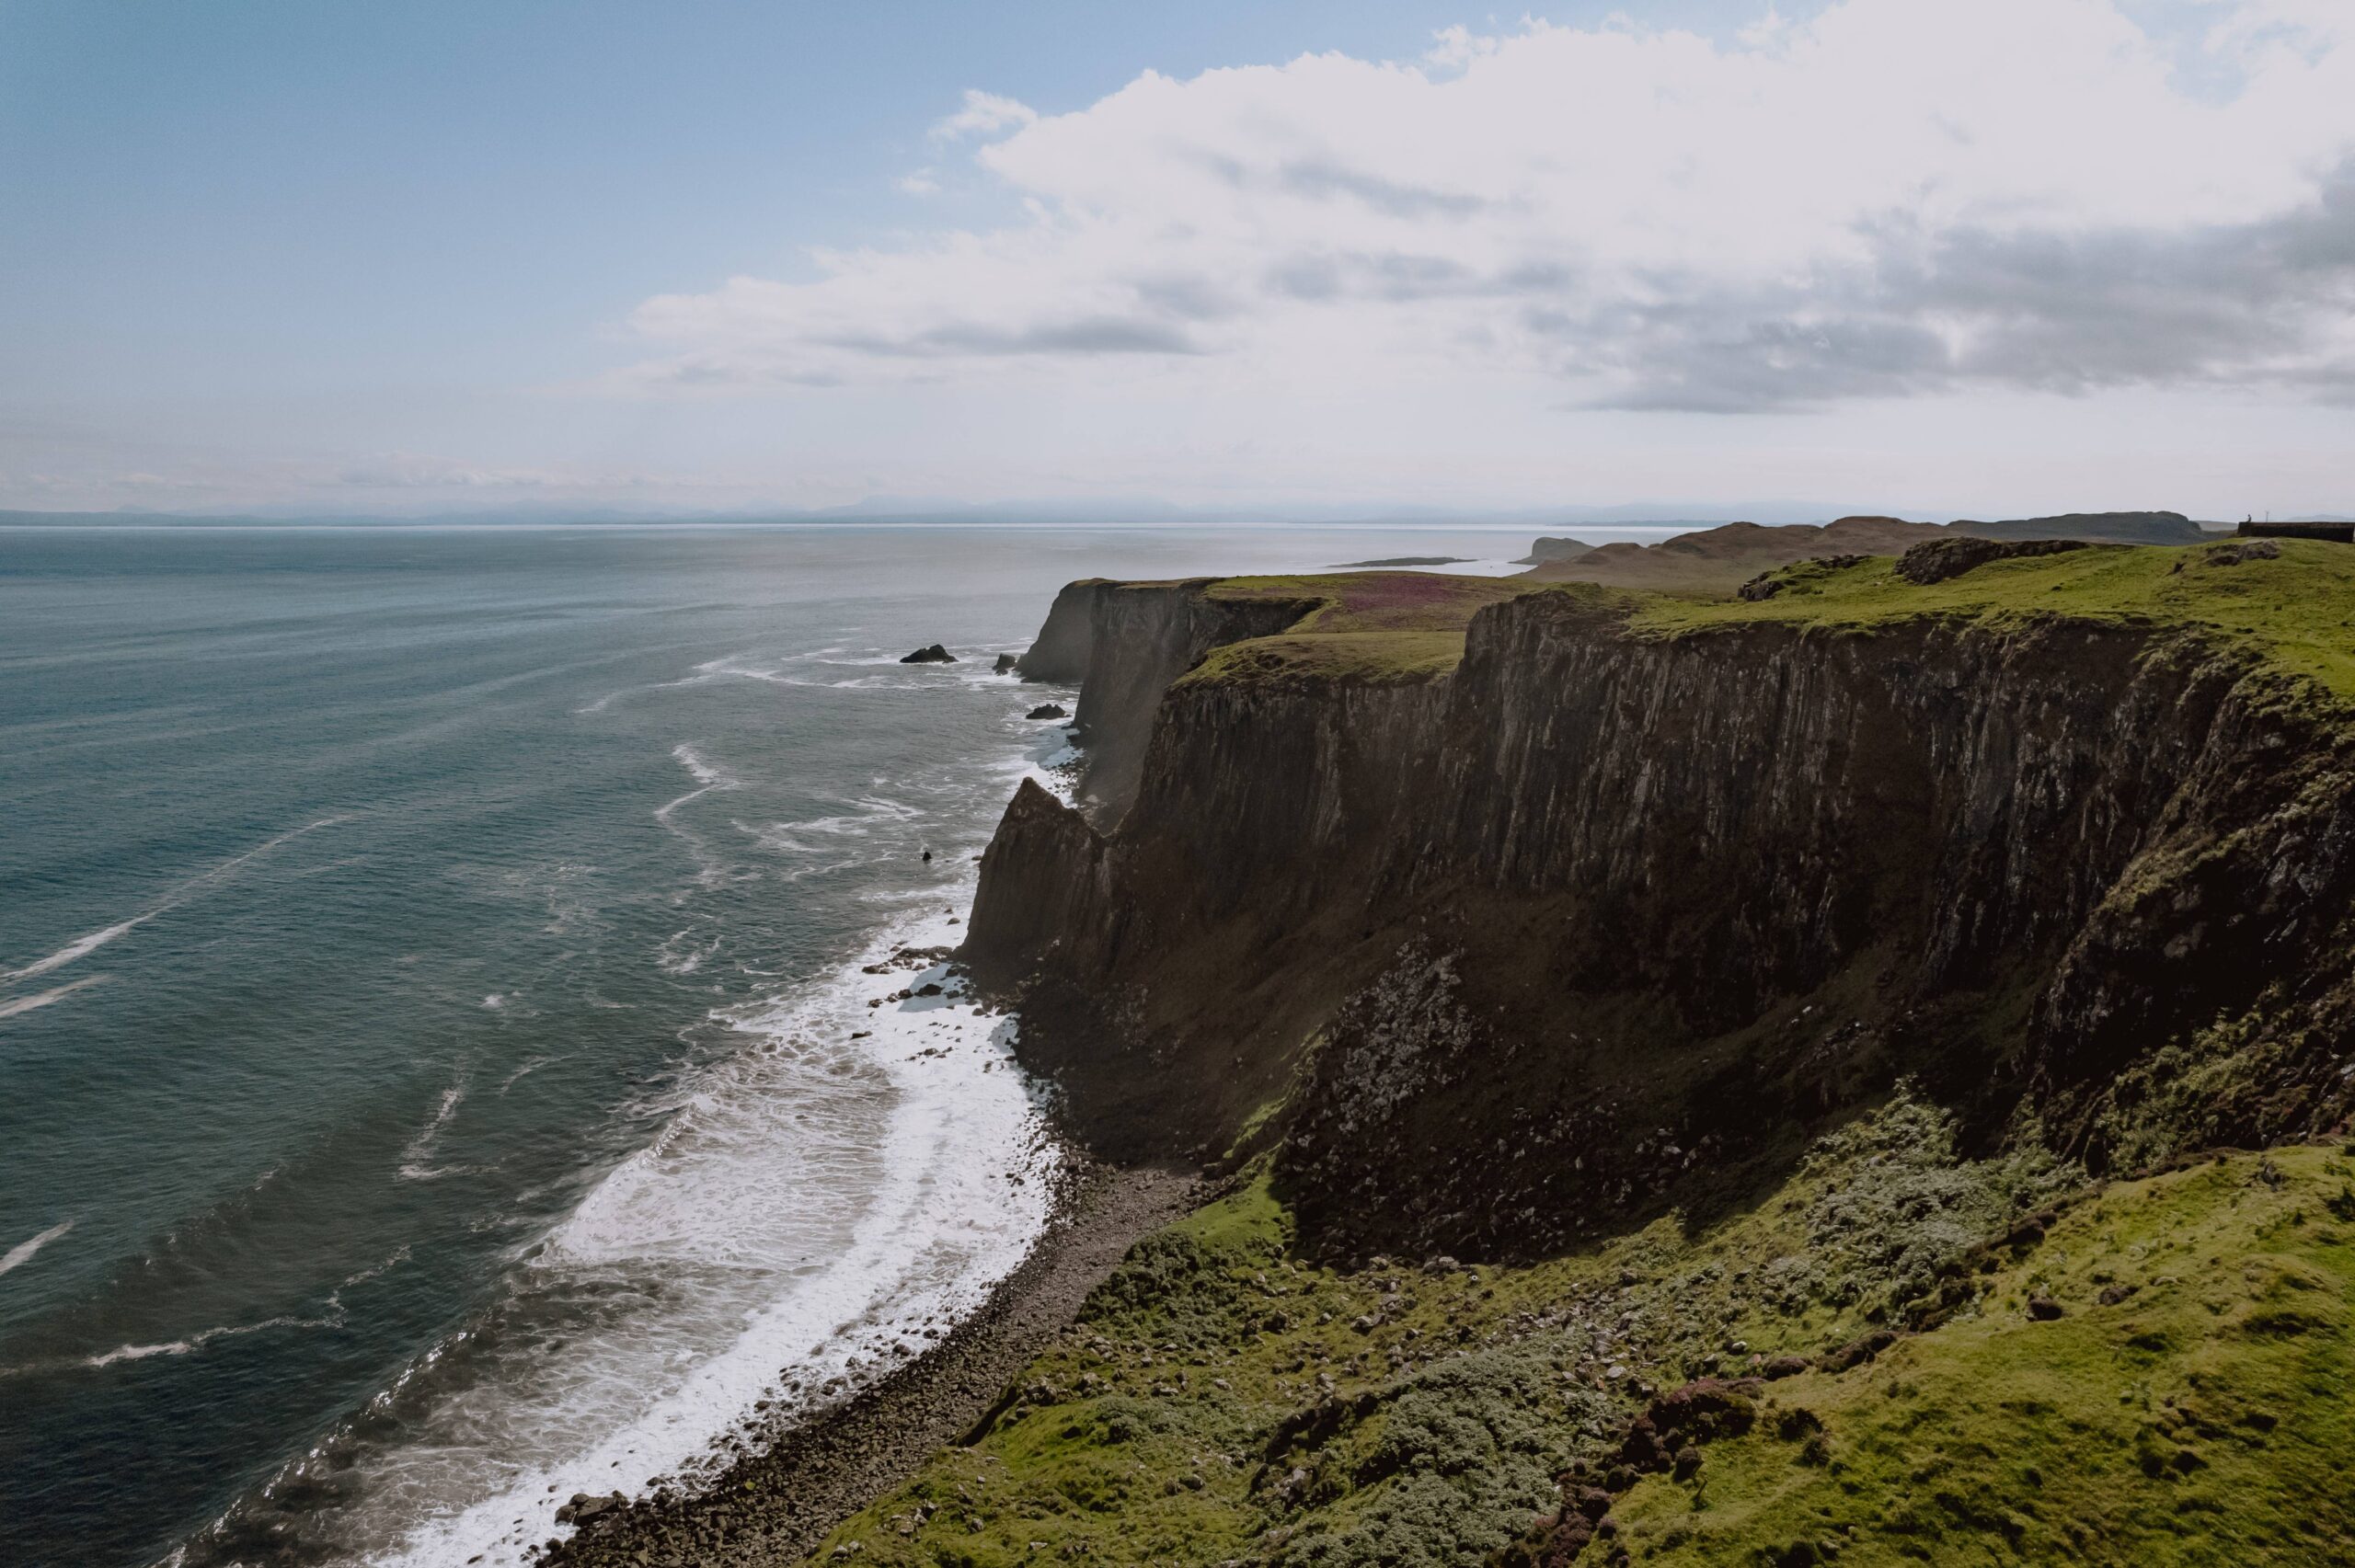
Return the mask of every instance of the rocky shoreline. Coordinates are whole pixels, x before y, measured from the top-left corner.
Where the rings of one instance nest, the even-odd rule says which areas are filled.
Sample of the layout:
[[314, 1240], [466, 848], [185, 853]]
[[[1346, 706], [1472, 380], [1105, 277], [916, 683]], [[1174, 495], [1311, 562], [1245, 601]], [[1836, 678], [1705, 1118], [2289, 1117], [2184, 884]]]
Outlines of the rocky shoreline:
[[733, 1439], [742, 1449], [693, 1494], [660, 1490], [644, 1499], [581, 1505], [581, 1527], [569, 1539], [549, 1542], [534, 1559], [546, 1568], [658, 1568], [661, 1565], [777, 1564], [804, 1555], [840, 1522], [905, 1480], [936, 1449], [957, 1443], [986, 1420], [1022, 1369], [1074, 1319], [1091, 1290], [1112, 1271], [1135, 1240], [1202, 1201], [1199, 1181], [1189, 1170], [1086, 1163], [1072, 1173], [1054, 1219], [1029, 1256], [993, 1291], [984, 1305], [918, 1357], [813, 1421], [780, 1416], [773, 1429]]

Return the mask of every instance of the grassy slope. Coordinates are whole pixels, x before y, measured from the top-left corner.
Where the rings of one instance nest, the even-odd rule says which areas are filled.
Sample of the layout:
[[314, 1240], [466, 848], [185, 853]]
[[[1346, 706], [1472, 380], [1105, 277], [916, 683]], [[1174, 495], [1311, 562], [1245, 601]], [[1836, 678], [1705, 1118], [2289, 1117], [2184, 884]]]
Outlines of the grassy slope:
[[1765, 526], [1742, 521], [1676, 535], [1649, 545], [1623, 543], [1604, 545], [1579, 556], [1540, 564], [1524, 576], [1533, 581], [1583, 582], [1614, 588], [1688, 596], [1729, 597], [1741, 583], [1759, 573], [1809, 556], [1897, 554], [1916, 544], [1944, 536], [1937, 526], [1887, 518], [1854, 517], [1825, 525]]
[[[2109, 1189], [2065, 1216], [2030, 1259], [1992, 1276], [1982, 1310], [1844, 1374], [1809, 1373], [1770, 1386], [1776, 1402], [1820, 1420], [1821, 1447], [1808, 1451], [1767, 1428], [1711, 1445], [1694, 1477], [1646, 1479], [1615, 1510], [1637, 1562], [1711, 1562], [1807, 1557], [1799, 1543], [1844, 1545], [1847, 1561], [2288, 1564], [2347, 1561], [2355, 1549], [2355, 1492], [2346, 1481], [2355, 1452], [2355, 1193], [2344, 1153], [2305, 1147], [2231, 1159]], [[2057, 1300], [2065, 1316], [2040, 1322], [2026, 1310], [2031, 1292]]]
[[[2026, 1211], [2073, 1190], [2080, 1177], [2035, 1155], [1958, 1162], [1937, 1112], [1905, 1096], [1820, 1142], [1785, 1185], [1698, 1234], [1672, 1217], [1591, 1252], [1524, 1268], [1429, 1271], [1379, 1260], [1351, 1273], [1316, 1267], [1291, 1251], [1288, 1216], [1255, 1184], [1142, 1244], [990, 1426], [831, 1536], [816, 1556], [896, 1564], [1481, 1562], [1555, 1503], [1554, 1475], [1576, 1459], [1603, 1466], [1644, 1394], [1700, 1374], [1748, 1372], [1764, 1355], [1817, 1353], [1919, 1310], [1942, 1288], [1967, 1299], [1953, 1317], [1860, 1368], [1771, 1382], [1768, 1400], [1820, 1420], [1829, 1457], [1775, 1428], [1712, 1445], [1697, 1479], [1645, 1479], [1617, 1508], [1639, 1559], [1771, 1562], [1799, 1539], [1847, 1545], [1851, 1561], [2311, 1562], [2314, 1540], [2351, 1525], [2342, 1476], [2355, 1459], [2355, 1407], [2345, 1399], [2355, 1302], [2355, 1199], [2343, 1153], [2310, 1148], [2228, 1160], [2087, 1195], [2038, 1243], [1983, 1251]], [[2054, 1323], [2028, 1318], [2030, 1295], [2058, 1298], [2068, 1315]], [[2123, 1305], [2099, 1306], [2100, 1289], [2138, 1286]]]

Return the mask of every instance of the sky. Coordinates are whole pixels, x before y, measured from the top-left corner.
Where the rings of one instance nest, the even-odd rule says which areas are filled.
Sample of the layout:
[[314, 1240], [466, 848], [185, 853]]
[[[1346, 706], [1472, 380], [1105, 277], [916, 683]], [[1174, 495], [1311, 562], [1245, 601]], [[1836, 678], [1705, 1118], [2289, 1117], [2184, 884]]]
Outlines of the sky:
[[0, 508], [388, 515], [582, 509], [654, 515], [996, 505], [1094, 514], [1415, 515], [1648, 506], [1783, 519], [1820, 508], [1951, 516], [2164, 507], [2210, 517], [2355, 509], [2355, 0], [1689, 0], [1502, 14], [1413, 0], [817, 4], [138, 3], [0, 0]]

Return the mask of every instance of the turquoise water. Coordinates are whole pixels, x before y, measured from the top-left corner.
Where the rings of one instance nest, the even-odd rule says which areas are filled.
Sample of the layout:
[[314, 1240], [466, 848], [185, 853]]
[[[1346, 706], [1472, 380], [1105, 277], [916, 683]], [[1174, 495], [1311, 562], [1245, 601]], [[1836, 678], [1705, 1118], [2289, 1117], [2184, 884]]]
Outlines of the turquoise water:
[[[871, 1374], [1012, 1265], [1036, 1228], [1051, 1148], [998, 1024], [948, 1004], [874, 1011], [860, 966], [899, 940], [955, 941], [977, 854], [1017, 778], [1059, 749], [1061, 733], [1021, 715], [1054, 692], [988, 675], [989, 657], [1031, 635], [1055, 587], [1072, 577], [1310, 567], [1377, 555], [1517, 555], [1519, 534], [786, 528], [0, 530], [0, 1562], [511, 1560], [547, 1528], [547, 1486], [674, 1474], [760, 1397], [824, 1399], [821, 1377]], [[896, 655], [937, 639], [966, 662], [910, 669]]]

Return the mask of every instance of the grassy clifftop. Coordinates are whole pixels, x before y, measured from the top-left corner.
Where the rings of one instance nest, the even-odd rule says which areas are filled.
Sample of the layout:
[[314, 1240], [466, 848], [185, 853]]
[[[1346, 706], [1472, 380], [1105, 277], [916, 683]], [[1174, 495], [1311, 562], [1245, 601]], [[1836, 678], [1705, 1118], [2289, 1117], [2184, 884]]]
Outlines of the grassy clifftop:
[[1224, 578], [1205, 591], [1215, 601], [1315, 601], [1315, 606], [1282, 634], [1219, 647], [1186, 679], [1190, 681], [1221, 682], [1309, 678], [1373, 681], [1421, 680], [1448, 671], [1461, 659], [1467, 624], [1480, 607], [1529, 591], [1532, 585], [1523, 580], [1392, 571]]
[[1899, 576], [1894, 555], [1803, 561], [1770, 574], [1775, 591], [1763, 600], [1663, 594], [1601, 585], [1386, 571], [1225, 578], [1204, 590], [1212, 600], [1306, 602], [1315, 606], [1281, 634], [1223, 646], [1185, 678], [1192, 684], [1315, 678], [1371, 681], [1423, 680], [1448, 671], [1461, 659], [1468, 622], [1484, 606], [1531, 593], [1569, 593], [1624, 609], [1636, 635], [1671, 635], [1759, 623], [1855, 633], [1924, 616], [1995, 622], [2062, 615], [2111, 624], [2200, 633], [2247, 650], [2340, 696], [2355, 696], [2355, 548], [2285, 539], [2253, 552], [2238, 541], [2183, 547], [2097, 545], [2056, 555], [1992, 561], [1945, 580], [1920, 584]]
[[2054, 555], [1992, 561], [1943, 581], [1918, 583], [1900, 576], [1892, 557], [1805, 562], [1781, 569], [1769, 579], [1778, 590], [1761, 601], [1648, 598], [1633, 603], [1630, 628], [1640, 634], [1671, 635], [1744, 624], [1776, 623], [1832, 631], [1868, 631], [1898, 620], [1931, 616], [1989, 621], [2064, 616], [2111, 624], [2203, 633], [2253, 652], [2282, 669], [2310, 677], [2338, 696], [2355, 696], [2355, 549], [2335, 544], [2286, 540], [2165, 547], [2097, 546]]

